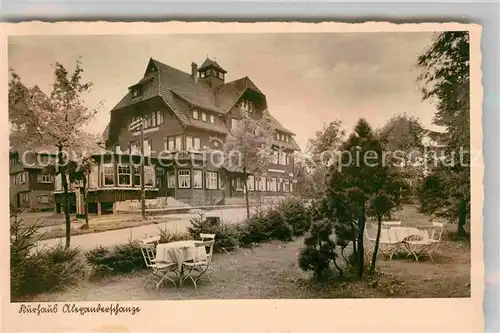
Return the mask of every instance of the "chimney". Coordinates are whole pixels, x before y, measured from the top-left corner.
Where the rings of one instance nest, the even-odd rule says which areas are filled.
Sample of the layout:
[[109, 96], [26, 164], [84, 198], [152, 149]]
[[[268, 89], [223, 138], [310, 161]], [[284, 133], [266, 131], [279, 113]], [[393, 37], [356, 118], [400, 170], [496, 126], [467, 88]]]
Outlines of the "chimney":
[[198, 82], [198, 65], [196, 63], [192, 62], [191, 65], [191, 75], [194, 81], [197, 82]]

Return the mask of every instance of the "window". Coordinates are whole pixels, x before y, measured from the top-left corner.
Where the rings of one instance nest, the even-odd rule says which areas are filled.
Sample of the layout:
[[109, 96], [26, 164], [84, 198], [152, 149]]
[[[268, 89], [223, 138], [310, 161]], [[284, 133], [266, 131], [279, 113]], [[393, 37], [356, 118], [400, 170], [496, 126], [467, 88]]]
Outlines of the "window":
[[169, 170], [168, 172], [167, 170], [167, 187], [171, 189], [174, 188], [175, 188], [175, 174], [173, 170]]
[[287, 165], [287, 154], [284, 152], [278, 152], [278, 164], [283, 165]]
[[290, 137], [288, 134], [286, 137], [286, 142], [289, 142], [290, 141]]
[[210, 123], [213, 123], [211, 124], [215, 123], [215, 119], [214, 115], [210, 115], [209, 118]]
[[175, 139], [175, 147], [174, 151], [177, 150], [182, 150], [181, 137], [182, 136], [176, 136]]
[[283, 186], [283, 192], [290, 192], [290, 183], [289, 179], [284, 179]]
[[158, 125], [159, 125], [163, 124], [163, 112], [159, 110], [157, 112], [156, 110], [157, 124]]
[[194, 149], [196, 150], [198, 150], [202, 149], [200, 147], [200, 138], [194, 137]]
[[179, 170], [178, 173], [178, 184], [179, 188], [189, 188], [191, 187], [190, 180], [190, 170]]
[[206, 174], [206, 189], [217, 189], [218, 187], [218, 174], [217, 172], [213, 172], [207, 171]]
[[236, 178], [236, 189], [237, 191], [241, 191], [243, 186], [242, 185], [242, 179], [240, 178]]
[[38, 175], [38, 182], [41, 183], [51, 183], [53, 182], [53, 178], [51, 174], [44, 174], [42, 173]]
[[150, 156], [151, 154], [151, 139], [145, 139], [144, 142], [144, 155], [146, 156]]
[[186, 136], [186, 150], [191, 150], [193, 147], [193, 138], [190, 136]]
[[19, 164], [19, 156], [17, 155], [15, 155], [11, 157], [10, 160], [10, 165], [13, 166], [17, 164], [18, 162]]
[[133, 88], [132, 89], [132, 97], [134, 98], [139, 96], [140, 94], [140, 87], [135, 87]]
[[202, 188], [202, 170], [193, 170], [193, 187], [196, 188]]
[[118, 185], [122, 186], [125, 185], [131, 185], [131, 169], [130, 165], [118, 165]]
[[115, 148], [115, 152], [116, 154], [120, 154], [122, 153], [120, 145], [116, 145]]
[[26, 180], [26, 172], [22, 172], [15, 175], [15, 184], [18, 185], [25, 184]]
[[286, 157], [286, 165], [291, 165], [292, 163], [291, 157], [292, 158], [291, 154], [287, 154]]
[[114, 185], [114, 166], [113, 164], [110, 164], [106, 165], [102, 165], [102, 178], [101, 182], [103, 185], [104, 186], [109, 186]]
[[272, 151], [272, 163], [274, 164], [278, 164], [279, 160], [278, 152], [276, 151]]
[[164, 120], [163, 117], [163, 111], [159, 110], [158, 110], [151, 113], [145, 114], [141, 116], [132, 118], [129, 125], [129, 130], [132, 131], [139, 131], [141, 128], [141, 122], [144, 122], [144, 129], [146, 129], [158, 126], [162, 124]]
[[133, 168], [134, 174], [134, 178], [133, 182], [134, 186], [141, 186], [141, 175], [140, 166], [134, 166]]
[[155, 183], [155, 179], [154, 168], [153, 166], [145, 166], [144, 172], [145, 186], [154, 187]]
[[197, 110], [193, 110], [192, 113], [194, 119], [199, 119], [198, 111]]
[[203, 78], [204, 78], [206, 74], [204, 73], [206, 72], [200, 72], [200, 77]]
[[50, 197], [47, 195], [40, 195], [38, 198], [39, 203], [43, 203], [45, 204], [50, 202]]
[[242, 100], [240, 104], [240, 109], [241, 109], [247, 112], [252, 113], [253, 111], [253, 103], [250, 101], [246, 100]]
[[259, 180], [259, 191], [266, 191], [266, 177], [260, 177]]
[[156, 171], [156, 186], [159, 188], [164, 188], [164, 169], [162, 168], [157, 168]]
[[165, 151], [173, 151], [175, 146], [174, 145], [174, 138], [172, 137], [168, 137], [164, 139], [164, 145]]
[[201, 115], [201, 120], [205, 122], [207, 121], [207, 114], [204, 112], [202, 112]]
[[20, 201], [23, 203], [29, 203], [29, 198], [28, 193], [20, 193]]
[[253, 175], [249, 175], [247, 179], [247, 187], [249, 191], [254, 191], [255, 180]]
[[133, 141], [131, 142], [130, 143], [130, 154], [133, 155], [140, 155], [140, 151], [139, 144], [137, 142]]
[[277, 190], [277, 182], [276, 178], [272, 177], [268, 177], [268, 181], [267, 186], [268, 191], [276, 192]]

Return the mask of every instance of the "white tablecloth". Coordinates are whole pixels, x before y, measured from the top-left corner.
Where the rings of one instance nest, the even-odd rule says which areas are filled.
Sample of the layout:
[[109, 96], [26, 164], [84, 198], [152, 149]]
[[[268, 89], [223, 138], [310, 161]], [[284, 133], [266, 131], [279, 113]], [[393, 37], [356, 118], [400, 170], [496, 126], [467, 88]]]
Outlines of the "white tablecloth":
[[419, 236], [421, 240], [428, 241], [429, 236], [428, 235], [427, 230], [409, 227], [391, 227], [389, 230], [389, 238], [393, 241], [401, 242], [402, 241], [406, 238], [410, 236]]
[[181, 268], [183, 262], [196, 259], [196, 261], [205, 260], [207, 256], [206, 250], [204, 246], [196, 247], [195, 244], [200, 241], [189, 240], [187, 241], [179, 241], [162, 244], [158, 244], [156, 248], [156, 261], [160, 262], [175, 263]]

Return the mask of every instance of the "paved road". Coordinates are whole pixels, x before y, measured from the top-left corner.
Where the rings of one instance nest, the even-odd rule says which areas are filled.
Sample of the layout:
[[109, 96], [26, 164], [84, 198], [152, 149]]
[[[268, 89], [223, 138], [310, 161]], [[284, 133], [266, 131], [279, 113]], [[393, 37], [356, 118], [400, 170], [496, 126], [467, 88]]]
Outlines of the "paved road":
[[[134, 240], [143, 238], [149, 236], [158, 235], [159, 228], [168, 230], [172, 232], [186, 232], [189, 225], [190, 225], [189, 218], [195, 214], [178, 214], [174, 215], [169, 215], [167, 223], [146, 225], [124, 229], [95, 233], [71, 236], [71, 245], [75, 247], [79, 247], [85, 250], [89, 250], [99, 245], [108, 246], [125, 243], [130, 239]], [[246, 208], [233, 208], [229, 209], [215, 210], [206, 212], [204, 216], [218, 216], [225, 221], [229, 223], [238, 223], [245, 219], [246, 215]], [[51, 246], [62, 242], [64, 245], [64, 238], [59, 238], [41, 241], [39, 244], [43, 247], [45, 245]]]

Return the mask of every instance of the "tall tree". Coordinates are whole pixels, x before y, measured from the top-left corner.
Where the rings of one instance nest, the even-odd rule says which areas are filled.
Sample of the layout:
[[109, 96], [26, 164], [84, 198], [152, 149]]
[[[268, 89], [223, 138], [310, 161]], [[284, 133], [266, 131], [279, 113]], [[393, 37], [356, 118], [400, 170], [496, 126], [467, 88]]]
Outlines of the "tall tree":
[[436, 35], [431, 45], [418, 59], [417, 65], [420, 69], [421, 73], [418, 79], [421, 84], [423, 98], [432, 101], [436, 106], [437, 110], [433, 121], [436, 125], [445, 127], [445, 132], [442, 136], [446, 158], [439, 161], [438, 165], [424, 182], [420, 192], [422, 210], [426, 213], [445, 218], [452, 222], [458, 221], [457, 235], [465, 236], [465, 224], [470, 215], [470, 96], [469, 57], [469, 33], [464, 31], [447, 31]]
[[245, 195], [247, 218], [250, 214], [248, 191], [248, 178], [249, 174], [257, 175], [263, 172], [271, 160], [273, 131], [268, 120], [265, 116], [257, 120], [252, 118], [244, 112], [241, 112], [242, 116], [235, 127], [231, 129], [231, 133], [227, 137], [224, 146], [224, 150], [226, 159], [225, 163], [234, 170], [243, 172], [243, 180]]
[[[423, 142], [424, 138], [428, 131], [423, 128], [420, 122], [417, 118], [404, 114], [396, 114], [389, 119], [386, 124], [377, 130], [377, 134], [383, 145], [388, 157], [390, 164], [395, 167], [392, 171], [399, 173], [400, 177], [406, 181], [404, 188], [407, 191], [412, 190], [412, 195], [421, 183], [424, 176], [425, 169], [423, 164], [425, 152]], [[405, 193], [408, 197], [411, 193]]]
[[320, 130], [316, 131], [314, 138], [309, 139], [305, 154], [298, 160], [302, 167], [302, 173], [297, 179], [301, 184], [301, 189], [305, 190], [304, 196], [320, 198], [326, 190], [325, 186], [326, 176], [329, 163], [332, 163], [338, 156], [336, 155], [345, 135], [345, 131], [342, 127], [342, 121], [336, 120], [322, 126], [324, 127]]
[[[375, 134], [366, 120], [360, 119], [355, 127], [354, 131], [343, 144], [341, 159], [331, 166], [329, 172], [329, 185], [326, 198], [330, 212], [336, 219], [336, 233], [339, 238], [349, 237], [352, 242], [356, 260], [359, 279], [363, 276], [365, 264], [364, 260], [365, 256], [364, 241], [366, 218], [371, 214], [376, 216], [378, 220], [377, 235], [374, 254], [371, 263], [370, 271], [374, 272], [381, 228], [382, 216], [388, 213], [394, 206], [400, 202], [402, 184], [399, 173], [393, 171], [391, 160], [386, 160], [383, 144]], [[343, 243], [341, 238], [338, 243]]]
[[74, 156], [81, 156], [83, 152], [87, 152], [94, 143], [88, 141], [88, 135], [81, 129], [91, 121], [101, 104], [94, 108], [88, 107], [82, 98], [84, 94], [90, 92], [92, 84], [88, 82], [84, 82], [82, 78], [83, 71], [80, 61], [77, 61], [75, 69], [71, 74], [61, 63], [56, 63], [54, 67], [54, 81], [49, 95], [44, 94], [38, 86], [28, 87], [23, 84], [19, 75], [13, 70], [9, 86], [9, 120], [11, 124], [11, 131], [10, 140], [15, 144], [23, 144], [32, 149], [41, 146], [55, 147], [58, 153], [56, 169], [61, 175], [64, 194], [64, 202], [63, 207], [66, 225], [66, 247], [70, 247], [70, 238], [71, 226], [69, 208], [68, 179], [67, 165], [71, 159], [79, 159]]

